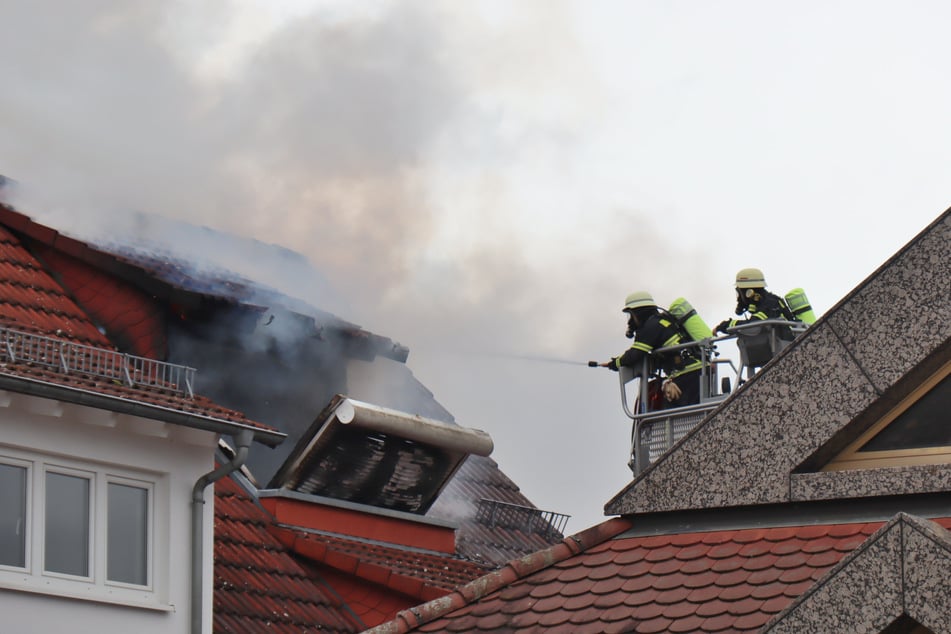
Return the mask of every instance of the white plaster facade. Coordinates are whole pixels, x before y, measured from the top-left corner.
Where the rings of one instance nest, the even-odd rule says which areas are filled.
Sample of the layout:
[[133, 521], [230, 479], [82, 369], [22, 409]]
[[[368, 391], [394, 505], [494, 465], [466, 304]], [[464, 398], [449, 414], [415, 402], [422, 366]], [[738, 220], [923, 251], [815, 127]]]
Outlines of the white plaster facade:
[[[198, 478], [213, 469], [217, 437], [216, 433], [24, 394], [0, 391], [0, 463], [28, 466], [32, 484], [28, 490], [26, 566], [0, 566], [0, 631], [22, 634], [67, 631], [73, 633], [173, 633], [190, 631], [192, 490]], [[88, 578], [51, 574], [43, 571], [43, 538], [36, 533], [43, 530], [43, 473], [52, 468], [91, 474], [94, 490]], [[141, 482], [150, 492], [148, 582], [140, 587], [109, 582], [105, 573], [104, 488], [101, 483], [117, 478], [121, 481]], [[210, 486], [205, 493], [203, 533], [203, 632], [212, 631], [213, 533], [213, 492]]]

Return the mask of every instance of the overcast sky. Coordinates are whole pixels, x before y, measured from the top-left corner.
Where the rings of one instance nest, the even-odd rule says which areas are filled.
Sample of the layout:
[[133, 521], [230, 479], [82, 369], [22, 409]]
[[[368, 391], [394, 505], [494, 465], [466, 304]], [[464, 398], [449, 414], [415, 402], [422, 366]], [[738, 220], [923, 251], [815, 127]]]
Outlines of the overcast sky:
[[315, 282], [310, 300], [410, 348], [409, 366], [462, 425], [487, 430], [495, 440], [494, 458], [539, 507], [572, 515], [569, 533], [601, 521], [603, 504], [628, 483], [629, 423], [620, 408], [615, 374], [583, 365], [618, 354], [628, 345], [621, 305], [627, 292], [648, 289], [662, 304], [685, 295], [711, 325], [732, 314], [734, 272], [759, 266], [777, 293], [802, 286], [821, 315], [951, 204], [951, 84], [947, 80], [951, 7], [947, 2], [672, 2], [522, 0], [421, 2], [217, 0], [213, 2], [110, 0], [71, 2], [0, 0], [0, 172], [22, 183], [21, 209], [43, 222], [87, 232], [110, 227], [131, 209], [194, 222], [301, 251], [337, 291]]

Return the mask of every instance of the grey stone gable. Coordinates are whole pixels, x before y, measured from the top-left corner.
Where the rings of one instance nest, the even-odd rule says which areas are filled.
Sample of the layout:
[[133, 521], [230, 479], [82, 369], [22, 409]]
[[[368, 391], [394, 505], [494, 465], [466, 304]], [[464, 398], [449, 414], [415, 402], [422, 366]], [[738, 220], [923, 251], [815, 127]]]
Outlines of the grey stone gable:
[[880, 632], [899, 618], [909, 618], [935, 632], [951, 632], [951, 595], [947, 587], [947, 571], [951, 569], [951, 534], [939, 525], [912, 515], [899, 513], [789, 606], [773, 618], [762, 631], [776, 634], [810, 632]]
[[797, 467], [811, 458], [852, 421], [881, 399], [900, 379], [919, 366], [934, 363], [934, 356], [951, 357], [951, 210], [946, 211], [712, 413], [687, 436], [605, 505], [606, 515], [617, 515], [765, 504], [892, 493], [889, 487], [900, 481], [905, 493], [951, 489], [951, 465], [909, 468], [910, 476], [900, 476], [896, 470], [880, 469], [846, 475], [853, 482], [839, 485], [834, 474], [796, 474]]

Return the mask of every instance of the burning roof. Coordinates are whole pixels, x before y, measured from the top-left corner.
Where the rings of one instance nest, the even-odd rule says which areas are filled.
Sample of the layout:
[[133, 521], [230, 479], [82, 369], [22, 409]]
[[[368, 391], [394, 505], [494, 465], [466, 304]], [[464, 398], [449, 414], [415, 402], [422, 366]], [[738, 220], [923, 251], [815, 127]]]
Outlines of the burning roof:
[[[145, 250], [141, 245], [96, 245], [71, 238], [35, 222], [9, 207], [0, 206], [0, 225], [10, 228], [11, 236], [37, 255], [78, 303], [77, 316], [87, 315], [86, 337], [109, 341], [120, 349], [172, 363], [199, 369], [195, 390], [254, 420], [265, 421], [289, 437], [278, 449], [252, 452], [247, 463], [258, 483], [271, 481], [297, 444], [309, 440], [315, 412], [321, 412], [338, 393], [455, 427], [454, 419], [404, 365], [409, 351], [391, 340], [362, 329], [289, 294], [218, 266], [197, 266], [176, 254]], [[414, 447], [411, 453], [410, 468], [399, 471], [404, 492], [426, 482], [416, 510], [460, 523], [459, 550], [482, 560], [500, 563], [515, 555], [541, 548], [559, 538], [564, 519], [551, 522], [506, 523], [494, 512], [491, 521], [479, 520], [479, 508], [498, 503], [543, 517], [488, 456], [472, 455], [464, 462], [460, 453], [447, 462], [445, 451]], [[435, 479], [424, 464], [430, 459], [446, 466]], [[367, 498], [386, 505], [398, 498], [390, 494]], [[360, 363], [373, 371], [358, 379], [352, 370]], [[281, 262], [295, 261], [283, 250], [276, 247]], [[217, 233], [192, 227], [204, 239]], [[418, 458], [428, 451], [433, 454], [421, 462]], [[267, 252], [270, 245], [256, 245]]]

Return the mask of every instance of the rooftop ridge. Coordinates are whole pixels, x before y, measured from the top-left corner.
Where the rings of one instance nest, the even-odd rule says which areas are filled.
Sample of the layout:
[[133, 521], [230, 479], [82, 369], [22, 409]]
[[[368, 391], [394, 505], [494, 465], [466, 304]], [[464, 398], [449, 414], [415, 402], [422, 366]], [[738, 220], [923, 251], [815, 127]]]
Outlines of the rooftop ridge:
[[276, 531], [287, 531], [320, 537], [324, 537], [366, 546], [376, 546], [394, 549], [424, 556], [455, 559], [459, 561], [475, 563], [484, 566], [482, 562], [469, 558], [458, 553], [451, 553], [402, 544], [397, 542], [392, 542], [365, 537], [350, 535], [344, 533], [289, 524], [276, 521], [272, 523]]
[[630, 529], [633, 521], [622, 518], [613, 518], [567, 537], [555, 545], [509, 562], [501, 568], [461, 586], [444, 596], [407, 610], [401, 610], [391, 621], [366, 631], [374, 634], [404, 634], [424, 624], [432, 621], [448, 613], [477, 601], [484, 596], [596, 546]]
[[[451, 553], [420, 553], [406, 550], [398, 545], [359, 544], [365, 548], [351, 549], [352, 541], [346, 538], [306, 533], [272, 523], [265, 529], [292, 552], [341, 572], [373, 583], [382, 585], [422, 601], [429, 601], [450, 592], [457, 584], [487, 570], [485, 565], [463, 559]], [[405, 553], [411, 557], [404, 562], [395, 552]]]

